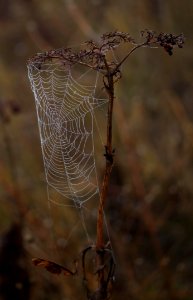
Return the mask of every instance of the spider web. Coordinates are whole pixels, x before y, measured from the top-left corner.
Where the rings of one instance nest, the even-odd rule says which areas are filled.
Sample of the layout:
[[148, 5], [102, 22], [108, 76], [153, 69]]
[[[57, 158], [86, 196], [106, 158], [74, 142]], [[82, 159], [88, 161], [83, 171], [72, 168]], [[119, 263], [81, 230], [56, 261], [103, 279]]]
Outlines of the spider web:
[[28, 65], [28, 75], [35, 98], [37, 114], [40, 136], [47, 186], [63, 197], [49, 196], [49, 201], [55, 204], [63, 206], [69, 206], [78, 210], [81, 215], [81, 221], [88, 237], [87, 227], [85, 223], [85, 214], [83, 214], [82, 209], [88, 209], [87, 203], [92, 199], [95, 201], [100, 195], [96, 169], [94, 145], [94, 133], [95, 109], [107, 103], [107, 99], [97, 98], [97, 86], [99, 75], [95, 71], [95, 77], [88, 71], [79, 76], [75, 67], [62, 64], [58, 62], [45, 63], [40, 67], [32, 63]]

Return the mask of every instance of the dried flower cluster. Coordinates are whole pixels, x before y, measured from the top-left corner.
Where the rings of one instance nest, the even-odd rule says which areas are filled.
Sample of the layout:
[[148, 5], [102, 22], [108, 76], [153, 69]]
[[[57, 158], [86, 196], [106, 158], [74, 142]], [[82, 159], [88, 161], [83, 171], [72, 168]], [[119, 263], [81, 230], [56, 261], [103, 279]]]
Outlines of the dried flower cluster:
[[127, 33], [116, 31], [103, 34], [98, 43], [92, 40], [85, 42], [85, 48], [75, 53], [72, 48], [62, 48], [54, 50], [50, 50], [43, 53], [39, 53], [28, 61], [28, 65], [33, 65], [37, 68], [41, 68], [41, 65], [48, 61], [53, 59], [57, 59], [61, 62], [68, 65], [72, 65], [78, 63], [99, 71], [102, 72], [108, 68], [113, 70], [113, 68], [117, 70], [117, 66], [121, 64], [114, 61], [110, 61], [110, 62], [106, 60], [106, 54], [111, 50], [117, 48], [120, 44], [125, 43], [131, 44], [134, 48], [145, 47], [163, 47], [167, 51], [169, 55], [172, 55], [173, 48], [177, 46], [182, 49], [185, 40], [183, 34], [178, 35], [176, 36], [172, 34], [162, 33], [157, 35], [156, 32], [149, 30], [145, 30], [141, 32], [141, 36], [144, 40], [140, 43], [138, 43]]
[[182, 48], [185, 41], [184, 35], [182, 34], [176, 36], [172, 34], [165, 33], [161, 33], [157, 35], [156, 32], [148, 30], [144, 30], [146, 31], [141, 31], [142, 38], [143, 37], [145, 37], [147, 44], [148, 45], [150, 46], [154, 44], [164, 48], [169, 55], [172, 55], [173, 53], [173, 48], [176, 46], [180, 48]]

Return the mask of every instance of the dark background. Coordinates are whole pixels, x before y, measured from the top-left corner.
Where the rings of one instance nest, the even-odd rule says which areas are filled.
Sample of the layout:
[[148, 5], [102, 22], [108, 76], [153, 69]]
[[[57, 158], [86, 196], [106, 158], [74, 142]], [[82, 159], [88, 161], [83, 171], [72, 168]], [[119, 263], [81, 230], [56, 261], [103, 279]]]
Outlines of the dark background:
[[[61, 0], [23, 1], [0, 0], [0, 193], [0, 299], [85, 299], [80, 278], [67, 278], [55, 276], [33, 266], [31, 262], [31, 257], [38, 256], [48, 258], [73, 268], [73, 258], [67, 260], [71, 251], [70, 246], [64, 251], [61, 243], [55, 243], [57, 233], [61, 234], [64, 219], [68, 213], [58, 209], [54, 212], [48, 208], [45, 180], [34, 101], [27, 75], [26, 63], [28, 58], [39, 52], [50, 49], [78, 45], [83, 41], [100, 36], [103, 32], [115, 30], [129, 32], [133, 37], [138, 37], [141, 30], [147, 28], [160, 32], [183, 33], [187, 37], [184, 49], [177, 49], [171, 57], [161, 49], [141, 49], [132, 56], [125, 65], [122, 78], [116, 86], [116, 97], [114, 113], [114, 145], [116, 149], [115, 163], [106, 211], [117, 263], [117, 271], [113, 299], [158, 300], [193, 299], [193, 141], [193, 95], [192, 82], [193, 68], [192, 45], [193, 5], [191, 0], [177, 1], [172, 0], [116, 1], [111, 0], [73, 1]], [[97, 153], [102, 165], [104, 160], [103, 153]]]

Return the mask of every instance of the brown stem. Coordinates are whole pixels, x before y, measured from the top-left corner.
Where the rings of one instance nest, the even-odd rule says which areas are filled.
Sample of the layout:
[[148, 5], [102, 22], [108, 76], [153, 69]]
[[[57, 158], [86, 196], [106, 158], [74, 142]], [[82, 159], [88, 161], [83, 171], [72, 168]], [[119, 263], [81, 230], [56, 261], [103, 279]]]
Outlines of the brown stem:
[[[104, 79], [104, 83], [105, 89], [108, 95], [109, 101], [108, 105], [107, 126], [107, 137], [105, 149], [105, 153], [104, 155], [106, 159], [106, 163], [104, 175], [103, 180], [99, 206], [98, 210], [97, 229], [97, 238], [96, 245], [97, 257], [97, 261], [98, 269], [104, 265], [104, 253], [100, 250], [104, 249], [104, 207], [107, 196], [111, 172], [113, 164], [113, 158], [114, 152], [112, 148], [112, 116], [113, 112], [114, 92], [114, 86], [113, 75], [110, 71], [107, 64], [107, 75]], [[98, 273], [98, 278], [100, 297], [101, 300], [105, 300], [107, 298], [108, 288], [106, 285], [104, 269], [103, 267]]]
[[113, 111], [114, 93], [114, 86], [113, 77], [109, 71], [107, 78], [107, 83], [104, 82], [105, 88], [109, 98], [108, 108], [107, 123], [107, 139], [105, 148], [106, 152], [104, 156], [106, 157], [106, 163], [104, 175], [103, 180], [99, 206], [98, 212], [97, 227], [97, 238], [96, 247], [99, 249], [104, 247], [104, 225], [103, 212], [104, 206], [107, 196], [108, 189], [111, 171], [112, 170], [113, 160], [112, 139], [112, 115]]

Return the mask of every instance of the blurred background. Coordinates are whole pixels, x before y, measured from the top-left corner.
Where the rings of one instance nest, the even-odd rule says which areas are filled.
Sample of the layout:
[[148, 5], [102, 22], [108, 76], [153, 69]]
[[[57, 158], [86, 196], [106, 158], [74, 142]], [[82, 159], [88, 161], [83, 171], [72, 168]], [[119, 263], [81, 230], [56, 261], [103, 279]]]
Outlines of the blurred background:
[[[141, 29], [150, 29], [177, 34], [183, 32], [186, 37], [186, 43], [184, 49], [177, 49], [171, 57], [161, 49], [140, 49], [128, 60], [123, 69], [122, 79], [116, 84], [116, 97], [114, 113], [114, 146], [116, 150], [116, 156], [106, 210], [117, 266], [116, 278], [113, 295], [113, 299], [154, 300], [193, 300], [193, 135], [193, 97], [192, 80], [193, 76], [192, 35], [193, 5], [192, 1], [158, 0], [131, 1], [95, 0], [88, 1], [80, 0], [44, 0], [40, 1], [32, 0], [0, 0], [0, 190], [0, 299], [34, 299], [38, 300], [61, 299], [85, 299], [80, 278], [57, 277], [33, 266], [30, 259], [34, 257], [42, 257], [59, 262], [73, 269], [73, 257], [69, 258], [74, 244], [66, 248], [61, 238], [56, 245], [56, 231], [62, 234], [64, 218], [68, 218], [68, 213], [58, 209], [54, 211], [48, 208], [45, 179], [34, 100], [27, 75], [26, 60], [37, 53], [45, 50], [76, 45], [88, 39], [95, 39], [105, 32], [115, 30], [128, 32], [137, 39]], [[101, 166], [105, 163], [103, 153], [97, 153]]]

